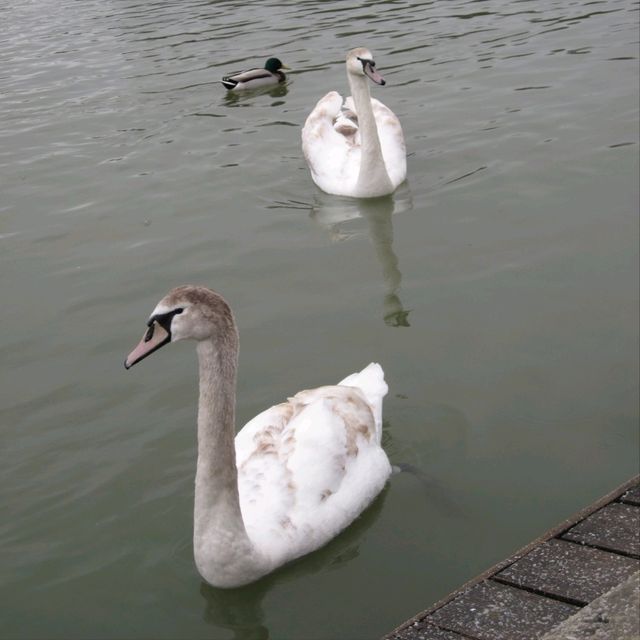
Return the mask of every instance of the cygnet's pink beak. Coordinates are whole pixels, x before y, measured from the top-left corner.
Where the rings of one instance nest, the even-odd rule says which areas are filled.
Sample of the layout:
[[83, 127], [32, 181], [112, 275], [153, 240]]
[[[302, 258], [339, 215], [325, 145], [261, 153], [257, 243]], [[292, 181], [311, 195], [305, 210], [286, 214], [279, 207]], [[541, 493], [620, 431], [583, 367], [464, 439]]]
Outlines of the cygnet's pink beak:
[[152, 353], [166, 344], [171, 341], [171, 335], [160, 323], [152, 319], [149, 323], [148, 328], [140, 342], [131, 352], [127, 357], [124, 364], [125, 368], [128, 369]]

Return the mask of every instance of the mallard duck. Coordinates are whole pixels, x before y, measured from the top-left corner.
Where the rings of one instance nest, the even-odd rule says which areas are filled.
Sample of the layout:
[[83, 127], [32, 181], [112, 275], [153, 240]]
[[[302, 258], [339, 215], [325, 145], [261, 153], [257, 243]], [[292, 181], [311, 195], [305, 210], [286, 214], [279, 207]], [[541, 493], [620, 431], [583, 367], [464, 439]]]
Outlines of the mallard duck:
[[219, 294], [205, 287], [184, 286], [171, 290], [152, 310], [143, 339], [124, 361], [127, 369], [168, 343], [186, 339], [196, 340], [200, 377], [197, 427], [198, 449], [195, 484], [194, 529], [194, 555], [197, 568], [204, 579], [215, 587], [230, 588], [248, 584], [282, 565], [323, 546], [354, 521], [382, 490], [393, 470], [381, 445], [382, 427], [382, 401], [388, 390], [380, 364], [373, 363], [336, 384], [303, 391], [257, 415], [235, 435], [236, 377], [239, 336], [230, 306]]
[[348, 52], [346, 59], [347, 76], [352, 95], [345, 100], [335, 91], [330, 92], [320, 99], [308, 117], [302, 131], [302, 148], [314, 182], [321, 189], [329, 194], [357, 197], [377, 197], [392, 193], [406, 178], [406, 149], [401, 125], [395, 114], [382, 103], [370, 96], [367, 77], [380, 86], [386, 82], [377, 70], [371, 52], [364, 48], [357, 48]]
[[264, 68], [260, 69], [253, 69], [224, 76], [221, 82], [228, 90], [241, 90], [257, 88], [282, 83], [287, 79], [282, 69], [290, 69], [277, 58], [271, 57], [266, 62]]

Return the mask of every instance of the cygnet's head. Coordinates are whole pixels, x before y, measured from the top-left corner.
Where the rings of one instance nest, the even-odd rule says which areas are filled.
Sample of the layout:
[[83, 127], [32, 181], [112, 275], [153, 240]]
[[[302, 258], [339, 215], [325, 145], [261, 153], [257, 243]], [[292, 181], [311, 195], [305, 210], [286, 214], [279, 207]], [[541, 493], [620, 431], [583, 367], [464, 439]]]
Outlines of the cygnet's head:
[[231, 340], [237, 347], [237, 332], [231, 309], [222, 296], [205, 287], [187, 285], [174, 288], [156, 305], [147, 322], [147, 329], [140, 342], [128, 356], [124, 364], [127, 369], [170, 342], [174, 342], [185, 339], [206, 340], [214, 337], [224, 340]]

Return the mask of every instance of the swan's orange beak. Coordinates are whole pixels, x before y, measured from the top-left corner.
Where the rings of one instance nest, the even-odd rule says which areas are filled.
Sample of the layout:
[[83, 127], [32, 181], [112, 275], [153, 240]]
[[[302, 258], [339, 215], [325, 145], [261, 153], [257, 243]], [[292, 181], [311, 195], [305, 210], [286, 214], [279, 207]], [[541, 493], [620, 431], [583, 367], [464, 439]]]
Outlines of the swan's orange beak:
[[152, 320], [149, 324], [148, 328], [140, 342], [127, 357], [124, 363], [125, 368], [128, 369], [152, 353], [166, 344], [171, 341], [171, 335], [159, 322]]

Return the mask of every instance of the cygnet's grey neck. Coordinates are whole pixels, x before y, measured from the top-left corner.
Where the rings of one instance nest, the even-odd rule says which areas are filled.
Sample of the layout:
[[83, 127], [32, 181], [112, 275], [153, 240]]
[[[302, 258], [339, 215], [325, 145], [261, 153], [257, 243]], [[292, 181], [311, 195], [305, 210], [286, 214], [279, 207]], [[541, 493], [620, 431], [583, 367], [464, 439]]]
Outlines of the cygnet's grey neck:
[[195, 485], [194, 518], [194, 554], [197, 567], [203, 577], [216, 586], [224, 587], [226, 582], [237, 585], [239, 579], [250, 582], [269, 570], [250, 540], [244, 525], [239, 499], [235, 453], [235, 402], [237, 355], [237, 345], [230, 341], [217, 341], [210, 339], [199, 342], [197, 348], [200, 373], [198, 419], [198, 452]]

